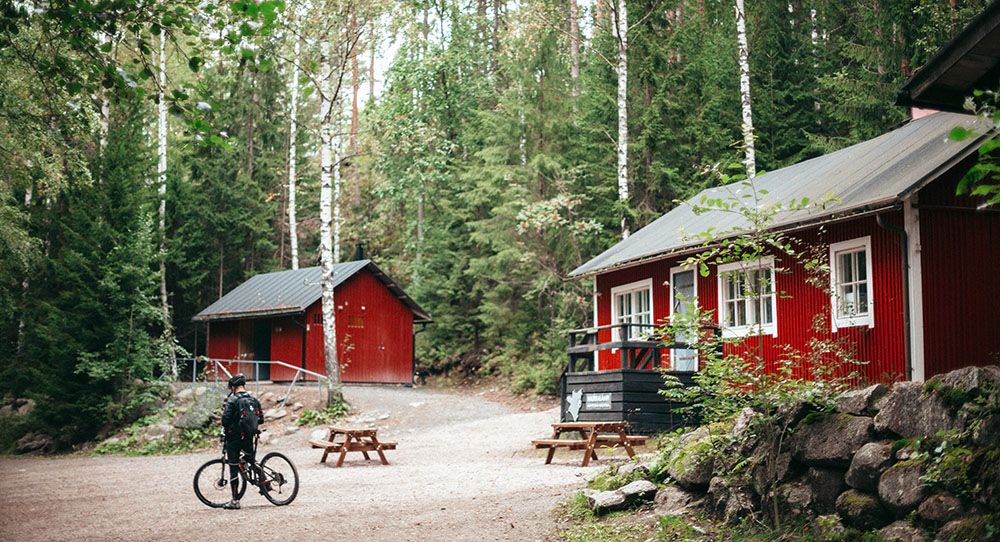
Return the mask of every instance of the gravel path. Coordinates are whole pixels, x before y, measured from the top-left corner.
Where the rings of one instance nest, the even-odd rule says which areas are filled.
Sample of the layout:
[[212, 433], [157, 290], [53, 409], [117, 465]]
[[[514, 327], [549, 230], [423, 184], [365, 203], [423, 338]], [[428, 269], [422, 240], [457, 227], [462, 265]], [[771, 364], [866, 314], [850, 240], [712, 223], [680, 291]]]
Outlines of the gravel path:
[[249, 490], [240, 512], [210, 509], [199, 503], [191, 488], [192, 476], [199, 465], [216, 456], [215, 452], [161, 457], [108, 457], [2, 458], [0, 466], [0, 540], [189, 540], [210, 538], [256, 540], [323, 540], [341, 538], [372, 540], [548, 540], [554, 536], [552, 509], [570, 490], [583, 486], [581, 477], [599, 467], [579, 468], [579, 453], [559, 452], [553, 465], [544, 465], [544, 456], [528, 447], [530, 439], [548, 434], [549, 424], [557, 420], [558, 411], [518, 412], [475, 395], [436, 392], [409, 388], [347, 387], [346, 397], [361, 413], [352, 418], [357, 422], [374, 419], [382, 440], [398, 441], [400, 449], [387, 452], [390, 466], [364, 462], [359, 453], [351, 453], [342, 469], [319, 463], [320, 451], [307, 449], [308, 430], [281, 437], [258, 454], [274, 449], [288, 454], [298, 466], [302, 486], [294, 504], [277, 508]]

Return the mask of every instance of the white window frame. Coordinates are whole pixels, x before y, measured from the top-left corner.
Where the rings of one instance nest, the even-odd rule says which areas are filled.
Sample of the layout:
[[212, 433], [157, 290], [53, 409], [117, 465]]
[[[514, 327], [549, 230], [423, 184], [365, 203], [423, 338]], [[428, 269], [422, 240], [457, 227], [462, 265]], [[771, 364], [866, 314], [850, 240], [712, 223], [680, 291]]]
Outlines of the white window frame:
[[[654, 324], [655, 320], [653, 305], [652, 278], [648, 278], [642, 280], [614, 287], [610, 290], [611, 298], [611, 322], [614, 327], [621, 323], [619, 320], [618, 297], [622, 294], [630, 294], [645, 290], [647, 291], [650, 320], [650, 324]], [[621, 340], [618, 328], [612, 327], [612, 342], [617, 342]], [[630, 334], [630, 339], [635, 337]]]
[[[691, 301], [694, 308], [698, 308], [698, 283], [699, 273], [696, 267], [680, 265], [672, 267], [669, 272], [669, 314], [671, 318], [674, 314], [675, 300], [673, 283], [675, 273], [692, 271], [694, 277], [693, 284], [694, 293]], [[694, 348], [695, 354], [695, 367], [694, 372], [699, 371], [700, 359], [700, 355], [698, 350]], [[674, 369], [673, 351], [671, 351], [671, 368]], [[697, 339], [699, 330], [695, 330], [695, 339]]]
[[[744, 337], [762, 335], [770, 335], [777, 338], [778, 321], [777, 300], [778, 295], [777, 278], [774, 262], [774, 257], [769, 257], [720, 265], [716, 269], [717, 278], [718, 298], [717, 320], [722, 332], [722, 337], [727, 338]], [[756, 324], [726, 327], [725, 322], [726, 304], [724, 278], [727, 274], [738, 271], [745, 273], [761, 269], [770, 269], [772, 283], [771, 306], [773, 317], [773, 322], [766, 324]]]
[[[830, 244], [829, 249], [830, 278], [831, 326], [834, 332], [841, 328], [866, 326], [874, 329], [874, 289], [873, 285], [871, 236], [857, 238]], [[868, 311], [866, 315], [852, 316], [840, 316], [838, 304], [838, 254], [846, 252], [854, 252], [862, 249], [866, 255], [866, 287], [868, 303]]]

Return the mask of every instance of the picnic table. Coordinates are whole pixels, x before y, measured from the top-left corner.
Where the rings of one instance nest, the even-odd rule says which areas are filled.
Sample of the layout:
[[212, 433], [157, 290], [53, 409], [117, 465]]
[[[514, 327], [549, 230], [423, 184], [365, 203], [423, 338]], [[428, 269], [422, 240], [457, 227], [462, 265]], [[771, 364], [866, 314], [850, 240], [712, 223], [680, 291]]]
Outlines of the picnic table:
[[325, 463], [329, 454], [336, 452], [340, 454], [335, 467], [342, 466], [348, 452], [361, 452], [366, 460], [370, 460], [369, 452], [373, 451], [377, 453], [383, 465], [389, 464], [382, 450], [396, 450], [396, 442], [379, 442], [376, 428], [350, 428], [331, 426], [327, 440], [310, 440], [309, 442], [312, 448], [325, 450], [320, 463]]
[[[646, 440], [646, 436], [636, 436], [626, 435], [625, 430], [627, 426], [627, 422], [568, 422], [552, 424], [553, 433], [551, 438], [534, 440], [532, 442], [536, 449], [549, 449], [545, 464], [550, 464], [557, 448], [565, 448], [571, 450], [585, 450], [582, 466], [587, 467], [591, 459], [598, 460], [595, 448], [599, 445], [608, 446], [622, 445], [631, 459], [635, 457], [633, 445], [643, 445]], [[561, 439], [562, 433], [575, 433], [579, 435], [580, 439]]]

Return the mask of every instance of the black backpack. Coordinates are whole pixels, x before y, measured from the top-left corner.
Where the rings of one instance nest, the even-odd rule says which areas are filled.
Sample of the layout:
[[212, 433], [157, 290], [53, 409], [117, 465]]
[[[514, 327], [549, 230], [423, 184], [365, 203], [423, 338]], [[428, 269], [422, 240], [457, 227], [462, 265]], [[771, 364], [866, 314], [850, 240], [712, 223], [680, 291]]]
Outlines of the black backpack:
[[254, 397], [249, 394], [243, 394], [236, 398], [236, 406], [239, 414], [239, 418], [237, 424], [238, 429], [242, 436], [246, 437], [254, 435], [257, 433], [259, 422], [263, 415], [259, 403]]

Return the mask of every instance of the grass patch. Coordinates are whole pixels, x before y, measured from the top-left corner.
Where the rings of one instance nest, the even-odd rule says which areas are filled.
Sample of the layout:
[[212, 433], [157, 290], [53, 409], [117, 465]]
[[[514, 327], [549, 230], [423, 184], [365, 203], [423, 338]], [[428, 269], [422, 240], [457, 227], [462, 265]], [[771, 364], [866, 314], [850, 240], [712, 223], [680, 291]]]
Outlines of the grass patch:
[[304, 426], [327, 425], [349, 413], [350, 407], [345, 401], [341, 400], [318, 410], [308, 409], [304, 409], [296, 422], [297, 426]]
[[638, 524], [603, 522], [592, 522], [575, 526], [561, 533], [561, 539], [570, 542], [608, 542], [631, 541], [645, 541], [649, 539], [648, 529], [644, 525]]

